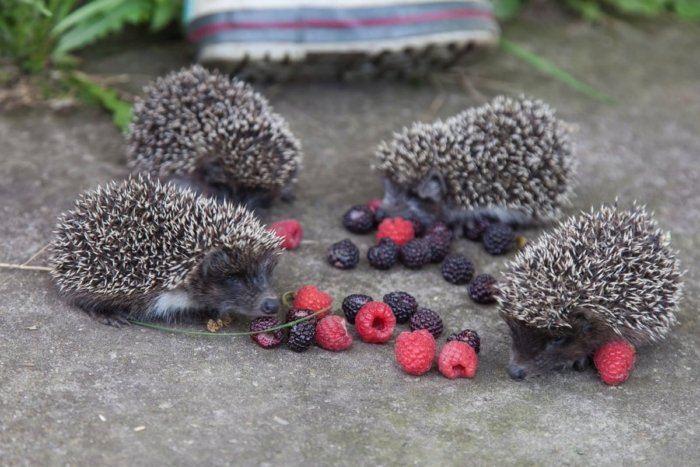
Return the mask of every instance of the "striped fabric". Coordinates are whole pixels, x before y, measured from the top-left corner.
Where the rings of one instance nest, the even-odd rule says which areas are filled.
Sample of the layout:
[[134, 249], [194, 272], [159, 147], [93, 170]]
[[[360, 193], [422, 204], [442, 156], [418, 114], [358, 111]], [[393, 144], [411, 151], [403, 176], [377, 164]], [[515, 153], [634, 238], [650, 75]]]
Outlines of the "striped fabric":
[[[198, 48], [223, 43], [297, 44], [311, 47], [315, 44], [327, 50], [336, 43], [341, 48], [359, 44], [367, 44], [375, 41], [404, 42], [408, 39], [414, 41], [421, 37], [428, 41], [433, 37], [444, 37], [453, 40], [478, 38], [496, 40], [498, 27], [493, 15], [491, 4], [483, 0], [434, 2], [409, 0], [390, 3], [357, 0], [332, 2], [308, 1], [298, 6], [288, 6], [291, 2], [279, 1], [251, 1], [217, 0], [203, 1], [187, 0], [185, 8], [185, 24], [188, 37]], [[331, 3], [336, 6], [322, 6]]]

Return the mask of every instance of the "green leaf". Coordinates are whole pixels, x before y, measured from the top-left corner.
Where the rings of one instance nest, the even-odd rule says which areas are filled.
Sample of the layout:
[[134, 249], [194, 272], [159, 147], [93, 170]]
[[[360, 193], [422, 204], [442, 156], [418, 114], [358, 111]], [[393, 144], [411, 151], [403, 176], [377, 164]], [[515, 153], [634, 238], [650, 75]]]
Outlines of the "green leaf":
[[584, 83], [565, 71], [557, 67], [557, 66], [520, 46], [506, 39], [501, 38], [499, 44], [501, 48], [529, 64], [543, 73], [565, 84], [571, 88], [587, 96], [602, 102], [608, 103], [612, 103], [613, 99], [607, 95]]
[[159, 31], [168, 25], [179, 17], [181, 10], [181, 2], [174, 0], [155, 0], [151, 14], [150, 27], [151, 31]]
[[565, 0], [566, 5], [580, 15], [586, 20], [592, 22], [599, 22], [604, 16], [604, 14], [599, 3], [596, 3], [595, 0]]
[[39, 12], [42, 16], [51, 17], [53, 13], [45, 6], [43, 1], [39, 0], [21, 0], [21, 4], [22, 3], [29, 5]]
[[97, 0], [87, 3], [62, 19], [52, 30], [53, 34], [58, 35], [70, 28], [80, 23], [89, 19], [93, 19], [92, 16], [108, 14], [121, 4], [129, 3], [129, 0]]
[[86, 74], [75, 71], [71, 76], [78, 87], [91, 97], [95, 99], [104, 107], [112, 113], [114, 123], [120, 130], [125, 131], [131, 120], [131, 105], [119, 98], [116, 91], [102, 86], [92, 80]]
[[620, 12], [626, 14], [632, 15], [651, 16], [657, 15], [665, 10], [667, 0], [608, 0], [609, 4]]
[[97, 40], [112, 32], [119, 31], [126, 23], [137, 23], [143, 20], [148, 15], [148, 5], [146, 1], [130, 1], [123, 3], [106, 15], [78, 25], [64, 34], [60, 39], [54, 51], [54, 56], [59, 56], [68, 52], [84, 46]]
[[700, 0], [675, 0], [673, 7], [676, 13], [681, 17], [685, 19], [692, 20], [700, 20]]
[[504, 21], [514, 18], [521, 10], [524, 5], [525, 0], [496, 0], [493, 5], [495, 14], [498, 19]]

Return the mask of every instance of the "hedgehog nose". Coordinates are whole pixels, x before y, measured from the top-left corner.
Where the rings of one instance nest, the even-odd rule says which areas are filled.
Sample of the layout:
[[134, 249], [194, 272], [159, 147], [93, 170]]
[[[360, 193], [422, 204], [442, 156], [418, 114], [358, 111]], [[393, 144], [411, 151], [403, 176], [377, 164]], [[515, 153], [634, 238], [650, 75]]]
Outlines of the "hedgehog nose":
[[508, 368], [508, 372], [510, 376], [513, 380], [520, 381], [524, 379], [526, 375], [526, 370], [523, 368], [516, 365], [510, 365]]
[[278, 312], [280, 308], [280, 301], [276, 298], [267, 298], [262, 302], [261, 307], [262, 312], [266, 314], [274, 314]]

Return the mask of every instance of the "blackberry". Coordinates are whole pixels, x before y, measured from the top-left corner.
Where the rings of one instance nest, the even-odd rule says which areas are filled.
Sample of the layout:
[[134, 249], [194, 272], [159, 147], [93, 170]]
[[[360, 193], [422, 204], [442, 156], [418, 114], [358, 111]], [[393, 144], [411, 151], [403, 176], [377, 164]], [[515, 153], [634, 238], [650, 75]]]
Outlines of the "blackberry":
[[445, 233], [451, 235], [451, 231], [447, 224], [438, 221], [430, 224], [426, 227], [425, 232], [425, 236], [429, 236], [436, 233]]
[[472, 347], [477, 354], [480, 352], [480, 338], [477, 332], [473, 330], [466, 329], [460, 332], [451, 334], [447, 339], [447, 342], [454, 341], [460, 341], [466, 343]]
[[[315, 312], [309, 309], [291, 308], [287, 313], [285, 322], [287, 323], [298, 320], [311, 315]], [[309, 319], [309, 321], [315, 324], [319, 319], [315, 316]]]
[[297, 352], [304, 352], [313, 344], [316, 330], [316, 324], [309, 321], [303, 321], [291, 327], [287, 344], [290, 350]]
[[347, 321], [351, 324], [355, 324], [355, 318], [361, 307], [367, 303], [374, 300], [370, 296], [362, 294], [353, 294], [346, 296], [342, 303], [342, 309], [345, 315]]
[[359, 251], [356, 245], [350, 239], [345, 239], [331, 245], [328, 250], [328, 257], [327, 257], [329, 264], [339, 269], [351, 269], [356, 267], [359, 262]]
[[441, 317], [434, 311], [427, 308], [419, 308], [410, 318], [409, 322], [410, 330], [415, 331], [421, 329], [426, 329], [436, 338], [443, 332], [443, 323]]
[[399, 258], [400, 248], [394, 241], [388, 238], [383, 238], [379, 243], [368, 250], [367, 257], [371, 267], [381, 270], [385, 270], [390, 268], [395, 265]]
[[473, 277], [475, 270], [473, 263], [466, 257], [462, 255], [450, 255], [445, 260], [442, 266], [442, 276], [450, 283], [458, 285], [467, 284]]
[[424, 237], [430, 248], [431, 256], [431, 262], [438, 263], [444, 260], [449, 253], [451, 242], [451, 235], [449, 232], [437, 231]]
[[409, 241], [401, 247], [401, 262], [410, 269], [419, 269], [430, 262], [431, 256], [431, 251], [429, 243], [424, 239], [414, 239]]
[[515, 235], [513, 230], [508, 224], [498, 223], [488, 226], [483, 234], [482, 241], [485, 250], [492, 255], [501, 255], [506, 253], [511, 249]]
[[466, 221], [463, 226], [463, 231], [464, 237], [472, 241], [481, 241], [484, 232], [491, 224], [488, 220], [481, 218], [474, 218]]
[[496, 283], [497, 283], [496, 279], [492, 276], [488, 274], [482, 274], [477, 276], [469, 286], [469, 295], [474, 302], [481, 304], [490, 304], [496, 302], [495, 295]]
[[366, 234], [372, 231], [375, 226], [375, 214], [367, 205], [354, 205], [343, 215], [342, 220], [343, 226], [350, 232], [358, 234]]
[[251, 321], [249, 330], [258, 333], [251, 335], [251, 339], [260, 346], [266, 349], [277, 347], [282, 343], [283, 337], [283, 330], [281, 329], [269, 332], [265, 332], [267, 329], [278, 326], [281, 324], [279, 320], [273, 317], [260, 317]]
[[415, 298], [411, 295], [402, 291], [395, 291], [384, 295], [383, 302], [389, 306], [396, 318], [396, 322], [400, 324], [406, 323], [410, 318], [418, 309], [418, 304]]
[[414, 233], [415, 237], [421, 237], [421, 236], [425, 235], [426, 227], [423, 223], [418, 220], [414, 219], [408, 219], [413, 225], [414, 229]]

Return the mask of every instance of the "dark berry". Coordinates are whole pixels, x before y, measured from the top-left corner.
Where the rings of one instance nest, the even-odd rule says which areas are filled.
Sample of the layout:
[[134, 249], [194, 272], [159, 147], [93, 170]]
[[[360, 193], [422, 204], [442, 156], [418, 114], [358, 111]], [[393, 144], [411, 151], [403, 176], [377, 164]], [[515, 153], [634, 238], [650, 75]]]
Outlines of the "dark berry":
[[464, 223], [463, 228], [464, 237], [470, 240], [475, 241], [481, 241], [484, 232], [490, 224], [488, 220], [481, 218], [474, 218], [468, 220]]
[[452, 234], [451, 230], [447, 224], [438, 221], [430, 224], [426, 227], [425, 232], [425, 237], [436, 233], [445, 233], [451, 235]]
[[451, 234], [448, 232], [435, 232], [424, 237], [425, 240], [429, 245], [431, 253], [431, 262], [438, 263], [444, 260], [449, 253], [451, 242]]
[[377, 269], [384, 270], [388, 269], [395, 265], [399, 258], [400, 248], [394, 241], [389, 238], [383, 238], [378, 244], [370, 248], [369, 249], [367, 255], [368, 260], [371, 266]]
[[370, 296], [362, 294], [351, 294], [344, 299], [342, 303], [342, 309], [349, 324], [355, 324], [355, 318], [361, 307], [367, 303], [374, 300]]
[[304, 321], [296, 324], [290, 328], [287, 345], [293, 351], [298, 352], [302, 352], [308, 349], [313, 344], [315, 336], [316, 324], [308, 321]]
[[374, 213], [370, 207], [366, 205], [356, 205], [352, 207], [343, 215], [342, 220], [343, 226], [352, 233], [363, 234], [371, 232], [375, 225], [375, 217]]
[[473, 263], [469, 259], [462, 255], [450, 255], [445, 260], [442, 266], [442, 276], [450, 283], [458, 285], [467, 284], [472, 278], [475, 271]]
[[415, 331], [421, 329], [426, 329], [436, 338], [443, 332], [443, 323], [441, 318], [435, 311], [425, 308], [419, 308], [410, 318], [409, 322], [410, 330]]
[[466, 343], [472, 347], [477, 354], [479, 353], [480, 349], [480, 339], [478, 334], [475, 330], [466, 329], [460, 332], [451, 334], [447, 339], [447, 341], [460, 341]]
[[413, 224], [415, 237], [420, 237], [424, 235], [425, 235], [425, 231], [426, 227], [423, 223], [417, 220], [413, 219], [409, 219], [412, 224]]
[[495, 287], [497, 282], [495, 278], [488, 274], [481, 274], [474, 278], [473, 282], [469, 285], [469, 294], [473, 301], [482, 304], [489, 304], [495, 302]]
[[355, 244], [349, 239], [345, 239], [331, 245], [328, 250], [328, 257], [327, 257], [329, 264], [339, 269], [351, 269], [357, 266], [359, 262], [359, 250]]
[[251, 321], [250, 326], [250, 332], [256, 332], [256, 334], [251, 335], [252, 340], [262, 347], [266, 349], [277, 347], [282, 343], [283, 337], [283, 330], [281, 329], [269, 332], [265, 332], [267, 329], [278, 326], [281, 324], [279, 320], [273, 317], [260, 317]]
[[403, 246], [401, 248], [401, 262], [407, 267], [411, 269], [418, 269], [430, 262], [431, 256], [431, 252], [430, 247], [427, 241], [423, 239], [415, 239], [409, 241]]
[[[311, 315], [315, 312], [311, 311], [313, 310], [307, 309], [291, 308], [287, 313], [285, 322], [287, 323], [301, 319]], [[318, 318], [314, 316], [315, 317], [308, 319], [315, 324], [318, 320]]]
[[501, 255], [507, 253], [512, 247], [515, 235], [513, 230], [509, 225], [501, 223], [491, 225], [483, 232], [482, 242], [486, 251], [492, 255]]
[[417, 310], [418, 304], [415, 298], [406, 292], [400, 291], [396, 291], [384, 295], [383, 300], [391, 309], [396, 318], [396, 322], [401, 324], [406, 323]]

